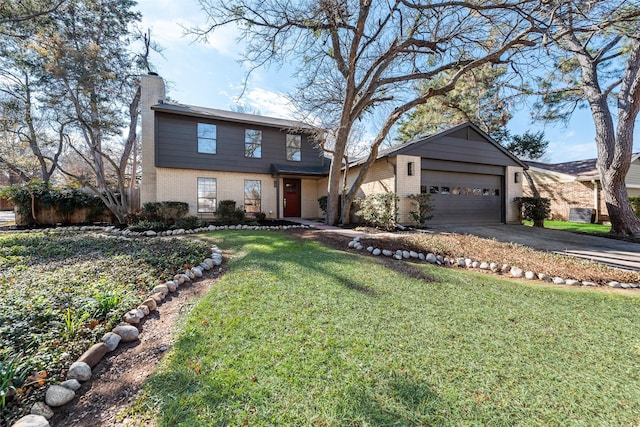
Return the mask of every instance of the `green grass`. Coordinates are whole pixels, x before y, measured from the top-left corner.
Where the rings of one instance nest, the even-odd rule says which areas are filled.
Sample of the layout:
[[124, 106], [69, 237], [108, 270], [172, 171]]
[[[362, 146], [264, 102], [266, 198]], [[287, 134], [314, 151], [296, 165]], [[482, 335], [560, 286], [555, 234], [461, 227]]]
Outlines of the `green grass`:
[[228, 272], [190, 314], [162, 368], [147, 383], [144, 400], [151, 411], [156, 410], [158, 426], [237, 425], [389, 426], [420, 425], [636, 425], [640, 420], [640, 338], [633, 326], [640, 312], [640, 298], [512, 283], [488, 276], [428, 266], [418, 267], [428, 279], [413, 272], [410, 277], [376, 263], [375, 259], [332, 250], [315, 243], [296, 240], [277, 233], [249, 233], [231, 232], [213, 234], [221, 247], [233, 253]]
[[[557, 221], [545, 220], [544, 224], [545, 228], [568, 231], [574, 232], [585, 233], [605, 234], [609, 233], [611, 229], [610, 225], [597, 224], [583, 223], [576, 223], [564, 221]], [[532, 226], [533, 222], [531, 221], [523, 221], [524, 225]]]

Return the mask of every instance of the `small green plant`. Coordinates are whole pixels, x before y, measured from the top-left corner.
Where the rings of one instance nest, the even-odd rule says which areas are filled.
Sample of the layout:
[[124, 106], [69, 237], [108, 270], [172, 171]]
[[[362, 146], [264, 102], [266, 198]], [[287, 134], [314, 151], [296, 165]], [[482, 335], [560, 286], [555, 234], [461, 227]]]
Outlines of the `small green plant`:
[[548, 198], [536, 197], [519, 197], [514, 200], [519, 204], [521, 210], [523, 219], [533, 221], [533, 226], [544, 228], [544, 220], [548, 218], [551, 212], [550, 205], [550, 201]]
[[386, 230], [393, 230], [397, 224], [398, 206], [399, 198], [396, 193], [388, 192], [368, 196], [364, 199], [357, 200], [361, 207], [356, 213], [364, 222], [372, 226]]
[[221, 200], [218, 205], [217, 216], [218, 216], [218, 220], [224, 224], [239, 224], [243, 222], [245, 218], [245, 212], [241, 209], [236, 207], [236, 200]]
[[413, 203], [418, 210], [411, 210], [409, 213], [412, 219], [416, 222], [421, 226], [425, 226], [426, 222], [432, 219], [433, 215], [430, 214], [433, 208], [431, 202], [431, 198], [430, 194], [424, 193], [414, 194], [408, 196], [409, 199], [412, 199]]
[[29, 373], [29, 369], [28, 365], [21, 363], [22, 355], [9, 353], [0, 360], [0, 409], [5, 409], [7, 402], [7, 398], [12, 396], [16, 391], [25, 381]]
[[110, 313], [119, 305], [122, 300], [122, 297], [116, 293], [111, 291], [104, 292], [96, 293], [95, 298], [97, 302], [97, 308], [94, 314], [94, 318], [101, 320], [105, 320]]
[[141, 220], [135, 224], [128, 227], [129, 230], [138, 232], [141, 231], [151, 230], [156, 231], [162, 231], [167, 229], [166, 223], [159, 221]]
[[326, 216], [328, 204], [328, 197], [329, 196], [325, 195], [317, 199], [318, 201], [319, 206], [325, 216]]
[[266, 214], [263, 212], [257, 212], [254, 214], [256, 221], [260, 222], [265, 220], [266, 218]]

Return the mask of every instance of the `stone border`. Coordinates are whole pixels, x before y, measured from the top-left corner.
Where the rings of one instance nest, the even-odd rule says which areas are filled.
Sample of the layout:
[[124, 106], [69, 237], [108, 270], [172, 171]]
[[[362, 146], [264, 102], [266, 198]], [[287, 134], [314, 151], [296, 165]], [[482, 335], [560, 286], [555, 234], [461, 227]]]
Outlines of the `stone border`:
[[[365, 249], [374, 256], [381, 256], [391, 257], [397, 260], [414, 260], [425, 261], [431, 264], [452, 267], [458, 267], [470, 269], [478, 269], [497, 273], [510, 274], [512, 278], [524, 278], [528, 280], [539, 280], [554, 284], [563, 285], [593, 287], [599, 286], [597, 283], [557, 277], [550, 277], [542, 273], [538, 273], [531, 271], [525, 271], [518, 267], [505, 264], [501, 265], [491, 262], [484, 262], [474, 261], [467, 257], [460, 257], [453, 259], [430, 253], [425, 254], [412, 251], [393, 250], [376, 248], [372, 246], [369, 246]], [[630, 283], [622, 283], [615, 281], [607, 282], [607, 286], [614, 288], [629, 289], [633, 289], [640, 288], [640, 284]], [[348, 243], [348, 247], [360, 251], [364, 250], [364, 246], [359, 241], [363, 238], [360, 236], [355, 238]]]

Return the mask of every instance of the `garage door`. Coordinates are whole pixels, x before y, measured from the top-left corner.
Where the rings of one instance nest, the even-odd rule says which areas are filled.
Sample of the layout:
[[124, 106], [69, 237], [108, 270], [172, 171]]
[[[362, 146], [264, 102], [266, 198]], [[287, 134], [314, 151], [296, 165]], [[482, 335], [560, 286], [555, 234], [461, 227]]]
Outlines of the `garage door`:
[[433, 217], [429, 224], [439, 225], [444, 224], [490, 224], [503, 222], [502, 208], [503, 192], [503, 176], [426, 170], [422, 170], [421, 182], [422, 186], [422, 191], [430, 194], [433, 208], [432, 213]]

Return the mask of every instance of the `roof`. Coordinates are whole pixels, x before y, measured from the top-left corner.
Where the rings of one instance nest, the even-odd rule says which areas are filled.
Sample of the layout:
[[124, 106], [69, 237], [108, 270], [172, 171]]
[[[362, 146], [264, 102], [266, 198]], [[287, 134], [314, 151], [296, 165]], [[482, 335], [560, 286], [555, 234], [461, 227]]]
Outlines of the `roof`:
[[[416, 145], [423, 144], [427, 144], [432, 141], [441, 138], [458, 131], [461, 129], [469, 127], [478, 133], [496, 148], [514, 161], [526, 170], [528, 166], [487, 134], [471, 122], [464, 122], [464, 123], [451, 127], [425, 137], [420, 137], [402, 144], [386, 149], [380, 150], [376, 159], [387, 157], [393, 157], [403, 152]], [[366, 157], [355, 160], [349, 166], [356, 166], [362, 164], [366, 161]]]
[[236, 112], [170, 102], [165, 101], [150, 107], [155, 111], [194, 117], [209, 118], [213, 118], [225, 121], [259, 125], [284, 129], [292, 129], [312, 131], [318, 131], [320, 129], [303, 122], [299, 121]]
[[[600, 175], [597, 166], [597, 159], [594, 158], [568, 162], [552, 164], [532, 161], [525, 161], [530, 167], [549, 171], [573, 176], [580, 180], [600, 180]], [[640, 157], [640, 153], [634, 153], [632, 156], [631, 162], [637, 161]]]
[[322, 166], [308, 166], [280, 164], [271, 164], [271, 171], [273, 175], [280, 174], [303, 175], [308, 176], [328, 176], [330, 164], [331, 160], [325, 157], [324, 161]]

